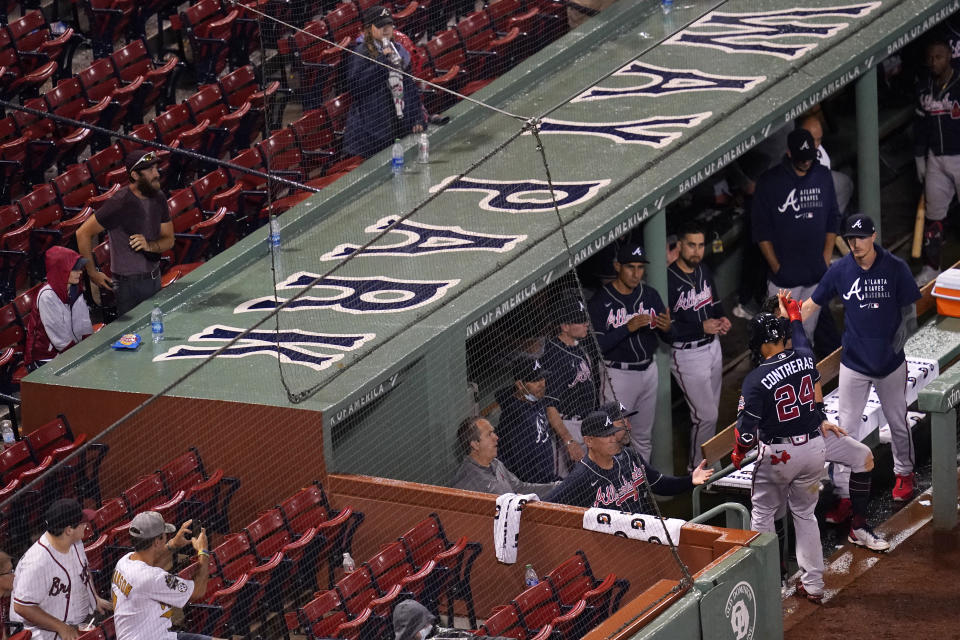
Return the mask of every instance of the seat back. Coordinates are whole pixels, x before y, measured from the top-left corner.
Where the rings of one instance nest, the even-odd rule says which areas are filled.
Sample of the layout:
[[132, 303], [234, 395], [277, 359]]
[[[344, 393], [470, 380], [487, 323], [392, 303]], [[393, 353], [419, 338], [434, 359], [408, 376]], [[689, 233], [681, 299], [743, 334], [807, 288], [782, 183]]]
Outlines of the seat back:
[[246, 536], [242, 534], [233, 534], [226, 537], [223, 542], [212, 551], [217, 569], [215, 573], [230, 582], [236, 580], [258, 564], [258, 559], [254, 549], [250, 544]]
[[535, 585], [528, 588], [518, 595], [511, 603], [517, 611], [525, 627], [530, 630], [539, 629], [547, 625], [553, 620], [563, 614], [560, 603], [548, 581], [542, 581]]
[[121, 496], [126, 503], [131, 515], [146, 510], [151, 510], [154, 505], [164, 503], [169, 496], [159, 474], [154, 473], [141, 478], [132, 486], [121, 492]]
[[243, 531], [258, 557], [262, 559], [269, 558], [276, 553], [282, 551], [284, 546], [293, 540], [292, 533], [287, 527], [282, 514], [278, 508], [273, 508], [265, 512], [245, 527]]
[[576, 554], [548, 573], [545, 579], [551, 583], [560, 602], [567, 607], [581, 599], [586, 592], [594, 588], [597, 584], [583, 550], [578, 550]]
[[84, 207], [89, 199], [98, 195], [97, 187], [91, 175], [90, 169], [84, 164], [73, 166], [66, 171], [57, 175], [51, 182], [60, 200], [61, 205], [66, 211], [77, 213]]
[[415, 573], [416, 569], [409, 560], [405, 550], [400, 542], [393, 542], [384, 547], [366, 563], [371, 573], [374, 582], [381, 594], [389, 591], [393, 586], [401, 584], [405, 578]]
[[52, 455], [53, 450], [65, 445], [71, 444], [75, 439], [65, 415], [59, 414], [55, 419], [48, 422], [28, 434], [27, 439], [35, 452], [41, 457]]
[[525, 640], [527, 636], [526, 632], [515, 607], [512, 603], [500, 608], [489, 616], [480, 627], [479, 632], [483, 635], [515, 638], [519, 640]]
[[89, 524], [87, 535], [84, 539], [86, 541], [91, 541], [103, 534], [123, 523], [129, 519], [129, 512], [123, 499], [119, 498], [113, 498], [104, 502], [102, 507], [98, 509]]
[[282, 502], [279, 508], [291, 530], [297, 534], [301, 534], [311, 527], [315, 527], [330, 519], [331, 513], [329, 502], [323, 488], [317, 482], [302, 489]]
[[448, 548], [448, 543], [443, 533], [437, 514], [432, 514], [402, 535], [399, 539], [411, 557], [416, 566], [421, 567]]
[[324, 19], [327, 25], [328, 31], [331, 40], [340, 40], [344, 38], [354, 39], [362, 31], [362, 25], [357, 7], [353, 3], [347, 2], [341, 2], [335, 9], [327, 14]]
[[8, 483], [14, 479], [18, 479], [26, 471], [36, 466], [37, 462], [35, 459], [27, 441], [21, 440], [3, 450], [0, 454], [0, 478], [4, 483]]
[[288, 631], [299, 629], [310, 639], [321, 638], [334, 638], [337, 627], [349, 620], [347, 615], [341, 607], [341, 603], [338, 593], [334, 590], [328, 590], [318, 594], [306, 604], [295, 611], [285, 615]]
[[159, 471], [169, 492], [189, 489], [194, 485], [202, 483], [208, 478], [198, 451], [195, 447], [191, 447], [188, 451], [162, 466]]
[[379, 594], [368, 567], [361, 565], [338, 581], [335, 587], [343, 607], [351, 616], [359, 615]]

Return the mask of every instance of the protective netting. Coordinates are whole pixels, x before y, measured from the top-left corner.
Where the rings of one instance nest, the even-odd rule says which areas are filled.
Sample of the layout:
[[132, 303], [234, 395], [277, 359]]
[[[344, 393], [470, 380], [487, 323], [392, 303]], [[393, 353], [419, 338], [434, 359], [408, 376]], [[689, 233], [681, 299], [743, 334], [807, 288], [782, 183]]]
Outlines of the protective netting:
[[[642, 529], [662, 545], [648, 545], [584, 532], [581, 512], [524, 516], [516, 564], [497, 563], [491, 534], [494, 497], [447, 490], [469, 462], [495, 452], [521, 483], [546, 484], [568, 474], [583, 451], [582, 420], [606, 401], [618, 403], [592, 323], [584, 327], [595, 293], [616, 275], [612, 261], [617, 248], [640, 243], [657, 263], [647, 269], [662, 276], [667, 251], [656, 232], [645, 243], [642, 223], [655, 211], [637, 211], [611, 231], [594, 217], [600, 203], [630, 210], [608, 186], [628, 182], [655, 191], [645, 172], [685, 130], [728, 113], [697, 97], [702, 86], [745, 93], [762, 80], [760, 73], [721, 77], [697, 48], [678, 48], [658, 59], [637, 58], [715, 7], [705, 2], [663, 13], [658, 3], [644, 3], [642, 22], [557, 39], [589, 12], [558, 2], [500, 0], [488, 6], [423, 1], [387, 7], [394, 25], [392, 44], [371, 42], [372, 3], [198, 3], [175, 12], [182, 37], [176, 50], [197, 83], [183, 96], [167, 62], [147, 60], [153, 88], [172, 82], [169, 93], [139, 93], [127, 104], [110, 94], [110, 119], [41, 102], [5, 103], [20, 132], [44, 141], [43, 126], [90, 137], [38, 164], [31, 181], [39, 184], [54, 164], [78, 161], [75, 180], [104, 192], [126, 179], [122, 154], [138, 147], [159, 149], [177, 238], [169, 260], [171, 281], [206, 259], [219, 270], [214, 282], [170, 303], [165, 341], [141, 347], [164, 377], [161, 385], [137, 375], [133, 393], [90, 392], [92, 407], [78, 409], [67, 388], [52, 394], [78, 411], [73, 420], [101, 434], [72, 453], [68, 444], [83, 428], [48, 445], [37, 442], [23, 465], [40, 466], [3, 496], [5, 549], [20, 552], [41, 529], [43, 507], [56, 497], [74, 495], [99, 512], [85, 545], [98, 588], [107, 589], [112, 563], [130, 544], [124, 524], [138, 511], [157, 507], [173, 522], [195, 517], [209, 529], [224, 592], [208, 594], [212, 609], [187, 608], [186, 629], [277, 638], [288, 631], [316, 637], [388, 637], [396, 590], [454, 618], [443, 622], [499, 635], [532, 635], [577, 606], [581, 594], [563, 593], [562, 580], [584, 574], [592, 587], [614, 580], [559, 636], [579, 636], [663, 578], [674, 586], [632, 611], [634, 620], [687, 586], [703, 555], [684, 555], [679, 531], [662, 519], [645, 476], [628, 473], [611, 491], [594, 492], [584, 504], [617, 511], [635, 504], [650, 517], [596, 515], [596, 521], [626, 535]], [[519, 605], [527, 562], [553, 591], [537, 615]], [[637, 96], [672, 105], [679, 95], [682, 113], [651, 119], [631, 106]], [[523, 75], [560, 66], [571, 70], [558, 85], [526, 84]], [[60, 218], [63, 235], [94, 213], [91, 205]], [[519, 623], [491, 616], [495, 607], [513, 602]], [[50, 184], [54, 198], [85, 187], [63, 180]], [[346, 551], [360, 567], [346, 583], [341, 564]], [[117, 77], [124, 59], [103, 50]], [[109, 320], [109, 299], [95, 308]], [[591, 241], [574, 248], [567, 234]], [[184, 555], [175, 569], [191, 572]], [[160, 104], [156, 119], [143, 110]], [[827, 11], [815, 25], [836, 19]]]

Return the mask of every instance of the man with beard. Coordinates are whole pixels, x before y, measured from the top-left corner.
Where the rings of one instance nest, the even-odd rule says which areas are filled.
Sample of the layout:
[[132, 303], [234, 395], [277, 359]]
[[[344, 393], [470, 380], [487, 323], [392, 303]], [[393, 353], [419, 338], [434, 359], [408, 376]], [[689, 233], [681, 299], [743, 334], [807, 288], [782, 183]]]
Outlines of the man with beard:
[[722, 354], [717, 336], [724, 335], [731, 329], [731, 322], [723, 314], [721, 300], [709, 269], [702, 262], [705, 246], [705, 232], [694, 223], [688, 223], [678, 235], [680, 255], [668, 268], [668, 297], [672, 322], [672, 347], [671, 370], [685, 396], [691, 415], [690, 453], [687, 471], [692, 471], [703, 460], [701, 445], [715, 435], [722, 376]]
[[[141, 150], [128, 153], [125, 158], [130, 184], [119, 191], [79, 228], [76, 233], [79, 252], [87, 261], [85, 267], [91, 282], [99, 287], [115, 291], [117, 314], [122, 315], [155, 294], [161, 287], [160, 256], [174, 246], [174, 231], [160, 183], [157, 153]], [[112, 280], [95, 266], [92, 251], [95, 241], [103, 231], [108, 231]]]

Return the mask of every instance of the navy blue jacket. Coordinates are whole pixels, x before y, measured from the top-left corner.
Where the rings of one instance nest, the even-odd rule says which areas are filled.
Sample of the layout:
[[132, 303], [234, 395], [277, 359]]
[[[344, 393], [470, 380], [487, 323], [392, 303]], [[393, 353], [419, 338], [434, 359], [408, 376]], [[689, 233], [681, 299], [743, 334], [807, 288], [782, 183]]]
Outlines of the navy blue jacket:
[[751, 217], [754, 242], [770, 241], [780, 264], [780, 271], [770, 275], [771, 281], [779, 287], [809, 286], [817, 283], [827, 269], [823, 258], [826, 234], [839, 232], [840, 216], [831, 171], [815, 163], [805, 176], [798, 176], [786, 155], [782, 163], [764, 173], [757, 182]]
[[522, 481], [532, 483], [548, 483], [558, 479], [555, 473], [554, 454], [555, 448], [553, 432], [546, 418], [546, 406], [543, 400], [534, 403], [515, 397], [513, 386], [498, 391], [496, 396], [501, 412], [496, 432], [499, 439], [497, 457]]
[[815, 403], [815, 385], [820, 379], [813, 352], [788, 349], [765, 360], [744, 378], [738, 416], [738, 430], [741, 434], [748, 433], [758, 434], [761, 441], [768, 442], [773, 438], [802, 435], [817, 432], [821, 423], [821, 417]]
[[[425, 125], [426, 120], [417, 83], [408, 76], [403, 76], [404, 98], [404, 115], [398, 129], [397, 118], [392, 95], [387, 83], [388, 69], [365, 59], [369, 52], [362, 41], [354, 47], [353, 51], [361, 55], [348, 55], [347, 68], [347, 80], [351, 101], [344, 134], [344, 150], [346, 154], [368, 157], [390, 146], [396, 138], [407, 135], [416, 124]], [[403, 63], [403, 71], [410, 72], [410, 56], [402, 46], [395, 42]], [[385, 63], [389, 60], [388, 56], [380, 55], [379, 60]]]
[[697, 341], [707, 337], [702, 325], [703, 321], [723, 317], [722, 303], [712, 276], [708, 267], [702, 263], [696, 266], [693, 273], [688, 274], [682, 271], [676, 261], [668, 266], [668, 298], [671, 310], [671, 340], [678, 343]]

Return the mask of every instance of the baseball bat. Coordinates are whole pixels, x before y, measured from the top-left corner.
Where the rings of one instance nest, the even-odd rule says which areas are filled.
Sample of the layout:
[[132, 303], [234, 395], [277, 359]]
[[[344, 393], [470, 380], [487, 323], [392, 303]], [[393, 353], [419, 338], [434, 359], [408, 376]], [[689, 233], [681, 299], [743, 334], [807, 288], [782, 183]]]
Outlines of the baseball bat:
[[925, 217], [925, 203], [924, 194], [921, 193], [917, 206], [915, 224], [911, 254], [913, 258], [921, 258], [924, 231]]

